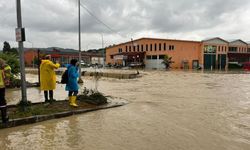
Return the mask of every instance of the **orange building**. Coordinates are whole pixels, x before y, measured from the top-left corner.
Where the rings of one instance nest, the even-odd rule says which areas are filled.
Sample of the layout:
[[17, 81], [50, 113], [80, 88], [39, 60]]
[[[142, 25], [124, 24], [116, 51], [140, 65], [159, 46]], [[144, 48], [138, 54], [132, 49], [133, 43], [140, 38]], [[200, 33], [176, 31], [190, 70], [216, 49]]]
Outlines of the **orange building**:
[[136, 40], [123, 43], [106, 48], [106, 64], [115, 64], [123, 66], [128, 66], [132, 63], [136, 62], [140, 63], [144, 63], [146, 68], [156, 69], [160, 69], [164, 68], [162, 61], [165, 55], [171, 56], [174, 62], [170, 67], [177, 69], [194, 69], [200, 67], [206, 69], [227, 69], [230, 62], [235, 62], [240, 63], [245, 62], [250, 60], [250, 46], [245, 42], [241, 40], [227, 41], [217, 37], [201, 41], [191, 41], [181, 40], [165, 39], [145, 38], [141, 38]]
[[38, 54], [36, 50], [34, 49], [27, 49], [29, 50], [25, 50], [24, 53], [24, 58], [26, 66], [33, 66], [34, 62], [33, 62], [35, 58], [38, 58]]

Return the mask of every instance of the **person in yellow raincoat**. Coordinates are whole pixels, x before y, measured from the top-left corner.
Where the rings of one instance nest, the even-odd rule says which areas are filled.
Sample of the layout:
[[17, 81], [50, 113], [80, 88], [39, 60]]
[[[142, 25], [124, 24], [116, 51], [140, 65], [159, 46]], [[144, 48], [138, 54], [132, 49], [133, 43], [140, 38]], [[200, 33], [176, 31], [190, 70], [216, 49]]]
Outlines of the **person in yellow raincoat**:
[[[53, 91], [56, 87], [56, 75], [54, 69], [58, 69], [60, 66], [61, 65], [57, 63], [55, 64], [51, 61], [51, 57], [50, 55], [46, 55], [44, 60], [41, 61], [40, 70], [40, 89], [44, 91], [44, 94], [45, 102], [51, 102], [56, 100], [53, 97]], [[49, 100], [48, 97], [48, 92], [49, 94]]]
[[1, 113], [2, 123], [7, 123], [9, 119], [8, 115], [7, 114], [7, 105], [5, 97], [5, 90], [6, 86], [8, 86], [10, 82], [11, 71], [11, 67], [10, 66], [6, 64], [4, 60], [0, 58], [0, 105]]

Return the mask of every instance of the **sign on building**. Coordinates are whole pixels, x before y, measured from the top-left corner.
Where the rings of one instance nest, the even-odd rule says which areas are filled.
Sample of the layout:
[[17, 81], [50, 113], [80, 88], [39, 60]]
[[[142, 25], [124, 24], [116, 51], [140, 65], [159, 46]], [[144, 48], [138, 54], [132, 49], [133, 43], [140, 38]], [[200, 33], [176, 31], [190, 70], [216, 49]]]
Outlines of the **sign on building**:
[[204, 47], [204, 53], [216, 53], [216, 49], [217, 47], [216, 46], [206, 45]]
[[118, 55], [114, 56], [114, 59], [117, 60], [123, 60], [123, 55]]

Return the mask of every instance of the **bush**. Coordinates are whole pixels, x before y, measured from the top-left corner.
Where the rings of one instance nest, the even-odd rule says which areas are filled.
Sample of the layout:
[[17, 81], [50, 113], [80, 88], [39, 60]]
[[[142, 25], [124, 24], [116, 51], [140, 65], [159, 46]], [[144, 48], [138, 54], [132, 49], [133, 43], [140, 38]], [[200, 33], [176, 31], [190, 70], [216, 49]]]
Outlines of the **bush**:
[[16, 79], [16, 76], [18, 76], [20, 72], [20, 68], [19, 61], [17, 55], [9, 53], [0, 53], [0, 58], [4, 59], [6, 61], [6, 65], [7, 63], [11, 68], [11, 74], [12, 72], [10, 79], [10, 85], [6, 87], [19, 87], [21, 86], [21, 82], [20, 79]]
[[78, 95], [77, 98], [78, 100], [83, 101], [90, 104], [97, 105], [102, 105], [107, 103], [108, 101], [107, 102], [107, 97], [105, 96], [101, 93], [97, 91], [89, 90], [85, 87], [82, 93], [83, 94]]
[[20, 68], [19, 61], [17, 55], [8, 53], [0, 53], [0, 58], [4, 59], [6, 62], [11, 68], [11, 70], [12, 74], [17, 75], [20, 73]]

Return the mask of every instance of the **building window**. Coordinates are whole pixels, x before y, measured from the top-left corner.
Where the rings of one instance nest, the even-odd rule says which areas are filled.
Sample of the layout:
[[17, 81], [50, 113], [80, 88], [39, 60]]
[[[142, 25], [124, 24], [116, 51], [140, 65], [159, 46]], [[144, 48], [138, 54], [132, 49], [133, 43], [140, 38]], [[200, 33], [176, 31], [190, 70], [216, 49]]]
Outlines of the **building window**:
[[126, 53], [128, 51], [128, 47], [126, 45], [125, 51], [126, 49]]
[[164, 52], [166, 49], [166, 43], [164, 43]]
[[159, 51], [161, 51], [161, 43], [159, 43]]
[[122, 53], [122, 48], [119, 48], [118, 51], [120, 53]]
[[144, 49], [143, 45], [141, 45], [141, 46], [141, 50], [143, 53]]
[[129, 46], [129, 52], [131, 52], [131, 46]]
[[159, 55], [159, 59], [164, 59], [165, 55]]
[[222, 53], [224, 50], [224, 46], [222, 46], [221, 49]]
[[156, 52], [157, 48], [157, 44], [155, 42], [155, 47], [154, 49]]
[[250, 48], [249, 49], [248, 47], [247, 52], [250, 53]]
[[139, 45], [137, 45], [137, 50], [139, 53]]
[[150, 51], [152, 51], [152, 44], [150, 44]]
[[136, 46], [133, 46], [133, 50], [135, 53]]
[[157, 59], [157, 55], [152, 55], [152, 59]]
[[218, 46], [218, 52], [220, 52], [220, 48], [222, 47]]
[[147, 59], [151, 59], [151, 55], [147, 55], [146, 58]]
[[237, 47], [229, 47], [229, 52], [237, 52]]
[[113, 59], [113, 55], [110, 55], [110, 58]]
[[148, 44], [146, 44], [146, 51], [148, 51]]
[[169, 45], [169, 50], [174, 50], [174, 45]]

